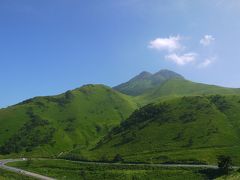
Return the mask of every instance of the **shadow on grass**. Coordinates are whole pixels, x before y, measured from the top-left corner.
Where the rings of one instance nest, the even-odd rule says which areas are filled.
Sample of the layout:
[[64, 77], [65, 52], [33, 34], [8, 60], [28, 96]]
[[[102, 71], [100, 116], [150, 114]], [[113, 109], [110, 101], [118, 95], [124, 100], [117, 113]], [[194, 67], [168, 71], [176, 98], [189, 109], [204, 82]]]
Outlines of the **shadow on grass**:
[[225, 175], [223, 172], [219, 171], [219, 169], [201, 169], [203, 170], [199, 170], [199, 173], [204, 175], [209, 179], [211, 180], [219, 177]]

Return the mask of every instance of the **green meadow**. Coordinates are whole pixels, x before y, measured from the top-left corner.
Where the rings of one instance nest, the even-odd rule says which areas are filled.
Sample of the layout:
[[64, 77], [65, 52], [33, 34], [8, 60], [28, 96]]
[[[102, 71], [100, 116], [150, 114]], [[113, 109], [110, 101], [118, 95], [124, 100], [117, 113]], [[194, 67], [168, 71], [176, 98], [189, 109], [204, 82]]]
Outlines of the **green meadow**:
[[134, 165], [114, 164], [110, 165], [104, 164], [82, 164], [82, 163], [63, 160], [31, 160], [31, 162], [19, 162], [9, 163], [8, 165], [24, 169], [30, 171], [34, 172], [59, 179], [70, 179], [68, 180], [81, 179], [93, 180], [97, 179], [116, 180], [126, 180], [139, 179], [156, 180], [160, 179], [169, 180], [177, 179], [180, 180], [201, 180], [213, 178], [217, 176], [216, 172], [213, 170], [197, 168], [190, 169], [188, 168], [172, 168], [152, 167], [141, 165]]

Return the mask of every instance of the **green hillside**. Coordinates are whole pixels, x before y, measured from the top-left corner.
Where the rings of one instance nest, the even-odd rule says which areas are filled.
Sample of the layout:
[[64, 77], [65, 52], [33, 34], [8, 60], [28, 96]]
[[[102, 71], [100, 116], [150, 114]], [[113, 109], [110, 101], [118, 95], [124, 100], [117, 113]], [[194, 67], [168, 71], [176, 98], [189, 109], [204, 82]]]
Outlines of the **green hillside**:
[[118, 153], [125, 161], [142, 162], [161, 162], [216, 163], [216, 155], [221, 154], [227, 154], [233, 157], [234, 163], [240, 164], [240, 156], [239, 152], [240, 148], [240, 96], [226, 96], [215, 95], [211, 96], [193, 96], [176, 98], [160, 103], [150, 104], [134, 112], [126, 121], [122, 122], [120, 127], [115, 128], [106, 136], [98, 144], [92, 151], [90, 157], [100, 158], [104, 158], [112, 161]]
[[[235, 153], [240, 150], [239, 120], [240, 116], [239, 110], [240, 106], [239, 89], [234, 89], [191, 82], [174, 72], [166, 70], [153, 74], [145, 72], [134, 78], [126, 84], [113, 89], [103, 85], [89, 85], [55, 96], [37, 97], [4, 109], [0, 109], [0, 155], [33, 156], [71, 157], [90, 160], [110, 160], [119, 153], [128, 161], [161, 162], [184, 160], [188, 161], [214, 162], [217, 154], [222, 154], [226, 153], [236, 155], [236, 163], [240, 162], [239, 155]], [[116, 91], [120, 87], [125, 87], [126, 91], [129, 87], [131, 92], [137, 92], [133, 97]], [[140, 110], [134, 111], [141, 106]]]
[[136, 108], [136, 104], [132, 102], [130, 97], [117, 92], [108, 87], [101, 85], [87, 85], [82, 87], [57, 96], [45, 97], [37, 97], [8, 108], [0, 110], [0, 154], [27, 152], [34, 156], [46, 156], [58, 154], [72, 149], [77, 147], [83, 149], [90, 147], [94, 144], [114, 126], [118, 125], [122, 121], [128, 117]]
[[191, 169], [187, 168], [165, 167], [154, 167], [142, 165], [110, 164], [103, 164], [85, 163], [73, 161], [59, 160], [33, 160], [30, 162], [18, 162], [8, 163], [8, 165], [22, 169], [32, 172], [36, 172], [40, 174], [58, 179], [77, 180], [136, 180], [134, 179], [141, 180], [177, 180], [206, 180], [210, 179], [207, 172], [212, 172], [208, 169], [196, 168]]
[[199, 83], [192, 82], [188, 80], [177, 78], [173, 78], [166, 81], [153, 89], [149, 90], [143, 94], [139, 96], [135, 97], [136, 101], [141, 102], [141, 104], [147, 104], [151, 102], [179, 97], [183, 96], [202, 95], [209, 95], [218, 94], [229, 95], [240, 94], [240, 89], [234, 88], [227, 88], [218, 86]]
[[166, 81], [170, 79], [175, 78], [184, 79], [182, 76], [172, 71], [166, 70], [162, 70], [154, 74], [152, 74], [150, 73], [145, 71], [141, 73], [127, 82], [119, 85], [113, 88], [116, 89], [118, 91], [128, 95], [137, 96], [142, 94], [148, 91], [149, 90], [153, 89], [164, 83]]
[[0, 170], [0, 180], [17, 180], [15, 179], [20, 180], [36, 180], [33, 178], [29, 177], [15, 173], [11, 172], [1, 169]]

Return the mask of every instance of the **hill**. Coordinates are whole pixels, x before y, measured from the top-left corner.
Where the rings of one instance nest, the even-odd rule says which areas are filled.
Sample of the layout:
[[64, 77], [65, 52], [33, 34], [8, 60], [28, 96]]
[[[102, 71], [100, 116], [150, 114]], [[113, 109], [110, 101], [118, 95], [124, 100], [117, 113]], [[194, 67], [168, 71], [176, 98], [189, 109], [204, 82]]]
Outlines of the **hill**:
[[122, 122], [120, 126], [114, 129], [103, 138], [91, 152], [91, 157], [113, 160], [116, 155], [129, 162], [173, 162], [196, 163], [216, 163], [216, 155], [221, 154], [227, 154], [233, 157], [234, 163], [240, 164], [240, 157], [239, 153], [240, 147], [240, 96], [227, 96], [214, 95], [210, 96], [193, 96], [176, 98], [159, 103], [150, 104], [135, 111], [126, 121]]
[[193, 82], [185, 79], [182, 75], [169, 70], [161, 70], [154, 74], [145, 71], [136, 76], [125, 83], [124, 83], [112, 88], [124, 94], [128, 95], [133, 96], [135, 101], [140, 105], [145, 105], [149, 103], [165, 100], [183, 96], [202, 95], [211, 95], [218, 94], [229, 95], [233, 95], [240, 94], [240, 88], [228, 88], [219, 86]]
[[142, 94], [149, 90], [159, 86], [160, 85], [166, 81], [173, 78], [178, 78], [182, 79], [184, 78], [180, 75], [172, 71], [168, 70], [160, 70], [160, 71], [154, 74], [152, 74], [148, 72], [145, 71], [141, 73], [127, 82], [119, 85], [113, 88], [114, 89], [125, 94], [133, 96], [137, 96]]
[[[81, 157], [85, 157], [96, 160], [105, 159], [105, 153], [110, 159], [118, 152], [126, 159], [130, 161], [149, 161], [150, 156], [154, 162], [178, 160], [185, 151], [193, 149], [198, 152], [202, 150], [198, 160], [202, 160], [205, 162], [213, 162], [213, 155], [218, 151], [224, 151], [223, 147], [232, 152], [240, 149], [238, 145], [239, 140], [238, 131], [239, 126], [238, 121], [240, 117], [238, 111], [240, 107], [238, 101], [240, 90], [192, 82], [185, 79], [180, 75], [168, 70], [162, 70], [157, 73], [153, 74], [145, 72], [134, 78], [128, 82], [113, 89], [103, 85], [86, 85], [80, 88], [55, 96], [38, 97], [30, 99], [16, 105], [4, 109], [0, 109], [0, 154], [10, 154], [14, 153], [23, 155], [36, 156], [58, 156], [67, 155]], [[116, 90], [131, 92], [136, 95], [130, 96]], [[205, 134], [194, 135], [200, 128]], [[192, 159], [196, 160], [195, 156], [185, 157], [185, 159]], [[210, 151], [209, 156], [205, 156], [206, 149]], [[148, 116], [149, 112], [157, 113], [153, 116]], [[159, 111], [159, 108], [166, 109], [166, 112]], [[220, 104], [220, 109], [214, 101]], [[230, 145], [235, 147], [229, 150]], [[141, 106], [141, 109], [134, 111]], [[122, 122], [121, 127], [117, 126]], [[92, 148], [95, 150], [89, 152]]]
[[80, 88], [70, 91], [60, 95], [48, 97], [37, 97], [23, 102], [8, 108], [0, 110], [0, 154], [27, 152], [34, 156], [44, 156], [55, 155], [65, 151], [68, 151], [75, 147], [80, 147], [84, 149], [90, 147], [94, 144], [112, 128], [128, 117], [136, 108], [136, 104], [132, 102], [131, 97], [122, 94], [103, 85], [87, 85]]
[[147, 104], [153, 102], [155, 102], [161, 100], [169, 99], [177, 97], [185, 96], [202, 95], [212, 95], [216, 94], [229, 95], [233, 95], [240, 94], [240, 89], [236, 88], [230, 88], [222, 87], [214, 85], [210, 85], [201, 83], [196, 83], [185, 79], [177, 78], [171, 78], [158, 86], [136, 97], [135, 96], [136, 101], [142, 104]]

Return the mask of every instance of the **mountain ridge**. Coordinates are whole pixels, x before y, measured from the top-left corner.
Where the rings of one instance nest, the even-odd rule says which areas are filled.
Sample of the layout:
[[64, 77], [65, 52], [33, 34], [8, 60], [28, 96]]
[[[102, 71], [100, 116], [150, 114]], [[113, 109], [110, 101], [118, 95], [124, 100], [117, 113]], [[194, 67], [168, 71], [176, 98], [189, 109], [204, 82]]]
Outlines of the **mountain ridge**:
[[238, 88], [228, 88], [215, 85], [211, 85], [202, 83], [198, 83], [187, 80], [185, 79], [173, 78], [166, 81], [159, 86], [146, 92], [143, 94], [136, 97], [135, 98], [135, 99], [143, 104], [147, 104], [156, 101], [172, 98], [183, 96], [187, 96], [206, 95], [212, 95], [216, 94], [229, 95], [239, 95], [240, 93], [240, 89]]
[[133, 96], [137, 96], [142, 94], [148, 90], [160, 85], [166, 81], [173, 78], [179, 78], [184, 79], [184, 77], [172, 71], [165, 69], [163, 69], [153, 74], [146, 71], [141, 72], [141, 73], [136, 76], [132, 78], [128, 81], [112, 88], [125, 94]]

